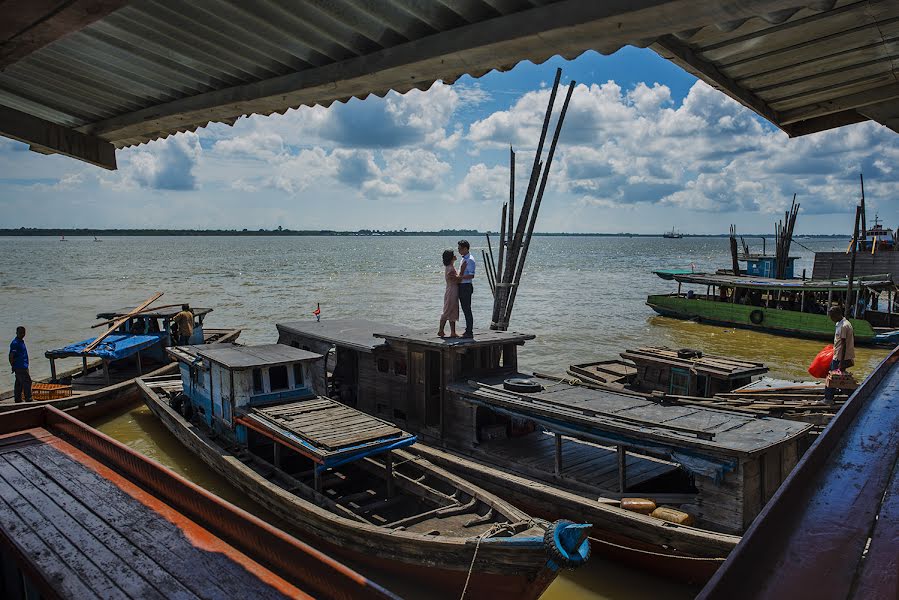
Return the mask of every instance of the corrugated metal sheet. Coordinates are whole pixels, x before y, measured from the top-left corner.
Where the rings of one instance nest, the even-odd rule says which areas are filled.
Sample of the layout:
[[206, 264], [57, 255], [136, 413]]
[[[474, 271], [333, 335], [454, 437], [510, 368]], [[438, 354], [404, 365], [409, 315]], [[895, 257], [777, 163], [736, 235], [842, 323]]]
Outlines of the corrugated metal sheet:
[[[626, 44], [652, 47], [746, 103], [780, 126], [779, 116], [805, 110], [830, 99], [897, 80], [894, 66], [899, 30], [898, 2], [806, 2], [798, 9], [783, 1], [731, 2], [644, 0], [622, 5], [576, 0], [241, 0], [139, 0], [29, 54], [0, 72], [0, 104], [97, 136], [122, 147], [193, 129], [213, 121], [232, 122], [242, 114], [271, 114], [302, 105], [325, 104], [373, 94], [429, 88], [436, 79], [452, 81], [465, 74], [479, 77], [491, 68], [506, 70], [525, 59], [540, 63], [555, 54], [571, 59], [590, 49], [609, 54]], [[528, 36], [518, 41], [506, 30], [502, 51], [486, 57], [477, 53], [486, 27], [513, 28], [527, 19]], [[405, 49], [430, 53], [403, 77], [404, 65], [388, 52]], [[701, 59], [693, 64], [673, 56], [659, 40], [680, 44]], [[602, 10], [629, 13], [618, 20], [590, 16]], [[709, 76], [704, 66], [721, 71], [725, 82]], [[584, 26], [570, 24], [573, 15], [584, 13]], [[541, 17], [552, 34], [540, 36]], [[748, 92], [761, 103], [747, 102], [742, 92]], [[302, 87], [305, 93], [293, 93], [291, 85]], [[370, 73], [391, 73], [377, 80]], [[353, 85], [337, 85], [356, 76]], [[702, 22], [714, 14], [718, 22]]]

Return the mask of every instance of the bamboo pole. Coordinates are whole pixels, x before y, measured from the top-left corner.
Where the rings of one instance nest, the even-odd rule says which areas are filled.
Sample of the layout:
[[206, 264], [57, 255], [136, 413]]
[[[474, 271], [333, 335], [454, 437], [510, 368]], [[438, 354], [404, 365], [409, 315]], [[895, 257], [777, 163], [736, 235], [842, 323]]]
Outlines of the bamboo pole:
[[500, 233], [498, 243], [498, 258], [495, 271], [501, 274], [503, 271], [503, 265], [505, 252], [506, 238], [506, 226], [508, 203], [504, 203], [502, 208]]
[[93, 350], [101, 341], [114, 332], [117, 327], [124, 323], [144, 309], [163, 295], [163, 292], [158, 292], [152, 296], [132, 311], [113, 322], [108, 330], [100, 335], [92, 342], [82, 350], [82, 354], [86, 354]]
[[860, 201], [861, 211], [861, 222], [860, 231], [862, 240], [866, 240], [866, 235], [867, 231], [866, 224], [866, 207], [865, 203], [864, 182], [862, 173], [860, 173], [860, 177], [861, 197]]
[[[520, 282], [527, 254], [532, 237], [540, 207], [545, 190], [558, 141], [564, 121], [576, 83], [573, 79], [569, 85], [568, 91], [558, 118], [556, 127], [542, 175], [540, 187], [529, 223], [526, 240], [517, 266], [515, 284], [511, 290], [503, 322], [507, 324], [510, 319], [514, 302]], [[562, 70], [558, 70], [559, 76]]]
[[496, 291], [495, 284], [492, 272], [491, 267], [486, 251], [482, 249], [482, 257], [485, 269], [486, 276], [491, 292], [495, 298]]
[[847, 291], [845, 313], [846, 318], [854, 314], [854, 308], [852, 304], [852, 294], [855, 265], [858, 243], [858, 236], [861, 212], [861, 203], [856, 208], [856, 212], [853, 233], [853, 238], [851, 246], [851, 254], [849, 274], [847, 285]]
[[507, 226], [508, 238], [507, 245], [511, 244], [513, 235], [515, 204], [515, 180], [516, 154], [510, 145], [510, 191], [508, 217], [508, 228]]

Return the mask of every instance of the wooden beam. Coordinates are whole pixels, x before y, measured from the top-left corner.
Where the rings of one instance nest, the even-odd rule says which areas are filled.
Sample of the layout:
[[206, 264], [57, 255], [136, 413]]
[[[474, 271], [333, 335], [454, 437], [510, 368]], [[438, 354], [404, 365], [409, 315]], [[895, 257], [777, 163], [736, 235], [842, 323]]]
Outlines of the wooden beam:
[[671, 55], [671, 60], [686, 70], [714, 84], [729, 96], [774, 124], [779, 126], [780, 121], [778, 113], [759, 97], [737, 83], [718, 69], [713, 63], [701, 57], [691, 48], [672, 35], [664, 35], [657, 40], [653, 47], [663, 57], [667, 54]]
[[716, 2], [697, 2], [693, 0], [564, 0], [559, 2], [463, 26], [358, 57], [265, 80], [195, 95], [150, 107], [83, 126], [79, 130], [115, 142], [134, 143], [192, 124], [229, 119], [246, 114], [269, 114], [289, 107], [322, 104], [391, 89], [400, 92], [429, 87], [437, 78], [451, 83], [463, 74], [489, 71], [500, 63], [510, 65], [525, 60], [539, 62], [554, 55], [573, 58], [590, 49], [609, 54], [628, 44], [716, 23], [737, 20], [792, 7], [796, 0], [723, 0]]
[[0, 71], [41, 48], [67, 35], [80, 30], [125, 5], [128, 0], [73, 0], [68, 2], [47, 0], [8, 0], [0, 4]]
[[831, 129], [869, 120], [867, 117], [854, 110], [847, 111], [826, 115], [782, 126], [781, 129], [787, 133], [790, 137], [798, 137]]
[[7, 107], [0, 106], [0, 134], [31, 145], [31, 149], [46, 154], [62, 154], [110, 170], [116, 170], [115, 147], [107, 141], [82, 133]]
[[795, 109], [781, 112], [781, 124], [787, 124], [794, 123], [837, 113], [841, 113], [851, 110], [899, 98], [899, 83], [895, 83], [825, 101], [815, 103]]

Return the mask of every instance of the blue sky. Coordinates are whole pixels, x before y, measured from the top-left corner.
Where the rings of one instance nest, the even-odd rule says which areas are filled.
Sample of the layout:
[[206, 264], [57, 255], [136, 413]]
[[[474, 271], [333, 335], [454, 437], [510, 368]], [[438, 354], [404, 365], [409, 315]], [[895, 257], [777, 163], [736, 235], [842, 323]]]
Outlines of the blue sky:
[[732, 222], [743, 232], [769, 232], [795, 192], [804, 210], [796, 226], [799, 233], [847, 233], [858, 193], [858, 172], [865, 172], [867, 203], [891, 225], [899, 224], [899, 142], [893, 132], [870, 122], [792, 140], [749, 111], [648, 50], [625, 48], [609, 57], [590, 52], [571, 62], [555, 58], [541, 65], [522, 63], [508, 73], [491, 72], [479, 79], [464, 77], [451, 86], [438, 83], [429, 90], [289, 111], [284, 115], [242, 118], [232, 127], [216, 125], [118, 152], [119, 171], [107, 172], [64, 157], [32, 154], [23, 144], [0, 138], [0, 226], [233, 228], [354, 229], [498, 228], [500, 206], [508, 195], [508, 145], [517, 151], [516, 188], [523, 193], [556, 66], [564, 68], [563, 85], [577, 81], [538, 223], [539, 231], [658, 233], [673, 226], [688, 233], [724, 233]]

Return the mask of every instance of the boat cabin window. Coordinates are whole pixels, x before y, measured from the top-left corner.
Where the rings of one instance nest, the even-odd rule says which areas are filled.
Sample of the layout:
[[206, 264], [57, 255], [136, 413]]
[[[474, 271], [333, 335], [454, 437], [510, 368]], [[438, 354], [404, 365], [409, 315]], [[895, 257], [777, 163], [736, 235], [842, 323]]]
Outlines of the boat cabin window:
[[262, 374], [261, 369], [257, 368], [253, 368], [253, 387], [254, 393], [261, 393], [264, 391], [263, 386]]
[[671, 370], [669, 392], [672, 395], [681, 395], [686, 396], [690, 395], [690, 373], [686, 369], [672, 368]]
[[294, 381], [294, 387], [297, 388], [304, 386], [303, 368], [301, 363], [296, 363], [293, 365]]
[[277, 365], [269, 368], [270, 389], [272, 392], [287, 389], [289, 388], [287, 365]]
[[389, 360], [385, 358], [377, 358], [377, 368], [378, 372], [385, 373], [389, 373]]
[[407, 376], [407, 365], [405, 359], [399, 359], [394, 362], [394, 371], [395, 375], [402, 376]]

